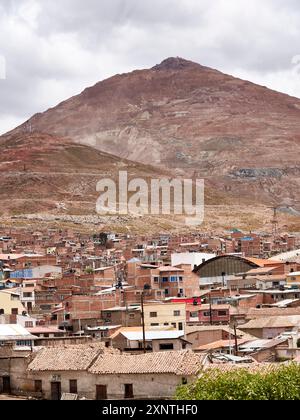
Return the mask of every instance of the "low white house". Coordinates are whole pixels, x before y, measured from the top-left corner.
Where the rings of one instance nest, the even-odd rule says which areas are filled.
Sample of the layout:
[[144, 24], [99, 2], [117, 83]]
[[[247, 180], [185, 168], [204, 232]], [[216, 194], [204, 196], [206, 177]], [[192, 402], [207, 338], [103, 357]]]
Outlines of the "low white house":
[[0, 327], [0, 346], [10, 343], [14, 344], [15, 348], [32, 348], [36, 337], [30, 334], [25, 328], [20, 325], [16, 324], [2, 324]]
[[[192, 344], [185, 340], [184, 335], [184, 331], [168, 330], [163, 331], [161, 330], [146, 330], [145, 333], [146, 350], [154, 352], [171, 351], [181, 351], [192, 347]], [[143, 349], [143, 333], [141, 330], [131, 331], [125, 329], [121, 329], [111, 336], [112, 346], [120, 350], [134, 353]]]

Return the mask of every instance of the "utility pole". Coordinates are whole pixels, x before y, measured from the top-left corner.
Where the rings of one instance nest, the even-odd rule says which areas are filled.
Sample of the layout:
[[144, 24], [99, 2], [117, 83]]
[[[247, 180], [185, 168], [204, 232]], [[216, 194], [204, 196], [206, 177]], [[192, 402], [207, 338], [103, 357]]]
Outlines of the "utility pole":
[[211, 294], [210, 292], [209, 297], [210, 313], [210, 324], [212, 327], [213, 323], [213, 320], [212, 307]]
[[125, 307], [125, 327], [128, 327], [128, 305], [127, 301], [126, 290], [123, 290], [123, 300]]
[[143, 349], [145, 355], [146, 353], [146, 339], [145, 326], [145, 322], [144, 305], [144, 292], [142, 292], [141, 297], [141, 313], [142, 319], [143, 337]]
[[222, 283], [224, 289], [225, 287], [225, 279], [226, 273], [224, 272], [222, 272]]
[[238, 347], [237, 332], [237, 326], [235, 321], [234, 323], [234, 327], [233, 325], [234, 330], [235, 346], [235, 356], [238, 356]]

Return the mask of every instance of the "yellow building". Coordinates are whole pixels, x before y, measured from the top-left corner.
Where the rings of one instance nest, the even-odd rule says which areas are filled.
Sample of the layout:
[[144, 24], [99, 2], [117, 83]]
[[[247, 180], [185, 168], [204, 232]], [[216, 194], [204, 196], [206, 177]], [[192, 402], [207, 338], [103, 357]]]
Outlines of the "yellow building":
[[155, 303], [151, 304], [147, 303], [144, 307], [145, 324], [146, 328], [157, 327], [167, 327], [174, 328], [180, 331], [185, 331], [186, 321], [186, 303]]
[[7, 290], [0, 291], [0, 315], [22, 315], [22, 313], [26, 311], [25, 307], [23, 305], [20, 300], [20, 296], [16, 291], [7, 289]]
[[292, 272], [287, 275], [287, 286], [290, 287], [300, 287], [300, 272]]

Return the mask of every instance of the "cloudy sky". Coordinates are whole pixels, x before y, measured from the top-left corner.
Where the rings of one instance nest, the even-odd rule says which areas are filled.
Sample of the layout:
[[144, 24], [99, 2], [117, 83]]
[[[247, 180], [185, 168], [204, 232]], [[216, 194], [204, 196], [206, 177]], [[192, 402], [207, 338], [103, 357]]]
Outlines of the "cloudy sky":
[[[300, 0], [87, 0], [0, 0], [0, 133], [4, 133], [27, 119], [34, 113], [43, 111], [63, 100], [82, 91], [86, 87], [114, 74], [152, 66], [171, 56], [180, 56], [295, 96], [300, 96]], [[4, 79], [4, 60], [6, 75]]]

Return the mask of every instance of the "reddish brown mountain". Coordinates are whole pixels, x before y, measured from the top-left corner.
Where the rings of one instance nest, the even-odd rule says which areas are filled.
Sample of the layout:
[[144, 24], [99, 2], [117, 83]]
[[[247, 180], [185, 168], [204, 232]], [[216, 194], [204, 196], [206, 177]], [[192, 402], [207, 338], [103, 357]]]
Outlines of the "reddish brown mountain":
[[[1, 158], [0, 172], [8, 174], [16, 165], [21, 169], [25, 159], [31, 165], [37, 161], [40, 168], [48, 168], [54, 177], [56, 172], [61, 172], [60, 165], [69, 167], [70, 172], [89, 172], [91, 161], [98, 169], [101, 165], [108, 166], [114, 172], [126, 162], [137, 167], [136, 173], [142, 174], [146, 165], [154, 165], [157, 169], [153, 173], [160, 173], [164, 170], [172, 174], [196, 175], [205, 178], [211, 191], [217, 191], [216, 197], [223, 203], [224, 194], [238, 204], [264, 203], [297, 207], [297, 195], [300, 185], [300, 166], [298, 157], [300, 150], [300, 100], [224, 74], [215, 70], [178, 58], [169, 58], [153, 68], [115, 76], [99, 83], [42, 114], [38, 114], [16, 129], [0, 138], [0, 144], [5, 153]], [[120, 162], [113, 166], [111, 160]]]
[[235, 193], [278, 202], [292, 202], [296, 197], [300, 182], [300, 168], [298, 156], [300, 149], [299, 119], [300, 115], [300, 100], [236, 78], [179, 58], [170, 58], [153, 68], [116, 76], [101, 82], [42, 114], [37, 115], [11, 134], [33, 131], [66, 137], [74, 141], [126, 159], [165, 168], [178, 169], [179, 173], [188, 172], [211, 179], [218, 188]]
[[48, 212], [52, 213], [62, 209], [67, 214], [95, 214], [95, 207], [98, 194], [96, 190], [97, 182], [104, 178], [112, 178], [117, 180], [119, 171], [127, 170], [130, 177], [156, 178], [162, 174], [150, 166], [128, 161], [94, 149], [88, 146], [74, 143], [70, 139], [42, 133], [21, 133], [16, 132], [1, 139], [0, 172], [0, 197], [2, 205], [1, 214], [14, 214]]

